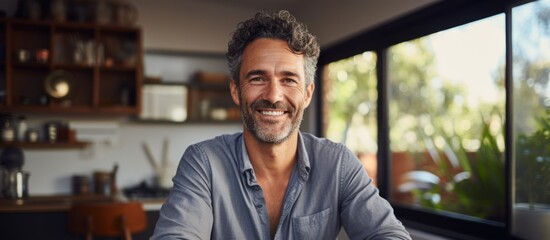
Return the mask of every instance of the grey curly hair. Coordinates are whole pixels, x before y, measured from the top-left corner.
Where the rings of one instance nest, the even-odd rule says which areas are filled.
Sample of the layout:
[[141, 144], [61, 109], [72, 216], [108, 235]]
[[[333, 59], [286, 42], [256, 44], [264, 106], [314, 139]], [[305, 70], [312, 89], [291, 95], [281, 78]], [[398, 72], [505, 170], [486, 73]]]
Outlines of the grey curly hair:
[[262, 12], [258, 13], [252, 18], [238, 24], [237, 28], [228, 44], [228, 51], [226, 55], [228, 61], [229, 71], [234, 82], [239, 86], [240, 79], [239, 76], [242, 59], [242, 55], [246, 46], [251, 42], [259, 38], [265, 38], [280, 39], [286, 41], [291, 51], [297, 54], [303, 54], [304, 58], [304, 66], [306, 86], [313, 82], [315, 75], [317, 62], [320, 51], [320, 48], [315, 36], [308, 32], [307, 28], [303, 23], [299, 22], [287, 10], [282, 10], [277, 12], [269, 13]]

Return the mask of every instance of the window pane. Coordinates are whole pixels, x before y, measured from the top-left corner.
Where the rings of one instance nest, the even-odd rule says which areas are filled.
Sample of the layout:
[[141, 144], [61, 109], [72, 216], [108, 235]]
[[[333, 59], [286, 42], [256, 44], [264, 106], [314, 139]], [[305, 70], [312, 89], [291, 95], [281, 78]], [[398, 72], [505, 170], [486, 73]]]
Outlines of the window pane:
[[356, 153], [372, 178], [376, 181], [376, 155], [378, 146], [377, 143], [377, 130], [376, 115], [377, 107], [376, 103], [377, 99], [376, 56], [374, 52], [365, 52], [365, 53], [335, 62], [331, 63], [324, 67], [323, 98], [325, 109], [323, 109], [323, 116], [325, 125], [323, 126], [324, 136], [334, 141], [343, 143]]
[[[534, 239], [541, 236], [541, 231], [546, 231], [546, 237], [549, 233], [548, 226], [544, 225], [550, 217], [550, 83], [550, 0], [533, 2], [513, 9], [512, 37], [513, 47], [513, 91], [515, 150], [515, 191], [514, 221], [519, 227], [514, 227], [514, 233], [523, 238]], [[530, 228], [538, 223], [540, 228]]]
[[504, 74], [505, 54], [505, 18], [503, 14], [447, 30], [393, 46], [389, 49], [388, 56], [390, 140], [392, 178], [390, 200], [394, 203], [437, 211], [452, 212], [490, 220], [504, 221], [505, 182], [504, 177], [504, 143], [503, 132], [505, 104]]

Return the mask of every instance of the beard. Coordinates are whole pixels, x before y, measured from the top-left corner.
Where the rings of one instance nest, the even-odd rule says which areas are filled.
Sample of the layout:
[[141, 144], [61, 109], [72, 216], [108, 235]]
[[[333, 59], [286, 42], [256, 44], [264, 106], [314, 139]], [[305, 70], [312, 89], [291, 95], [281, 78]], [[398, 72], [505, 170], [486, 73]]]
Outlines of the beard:
[[[264, 143], [279, 144], [287, 140], [296, 129], [300, 126], [303, 116], [304, 109], [301, 107], [295, 108], [287, 104], [280, 102], [274, 103], [264, 100], [253, 101], [250, 105], [246, 104], [241, 97], [241, 115], [244, 126], [259, 140]], [[291, 122], [285, 122], [282, 127], [279, 127], [278, 121], [268, 121], [255, 118], [253, 113], [257, 112], [257, 109], [266, 109], [281, 110], [290, 116]]]

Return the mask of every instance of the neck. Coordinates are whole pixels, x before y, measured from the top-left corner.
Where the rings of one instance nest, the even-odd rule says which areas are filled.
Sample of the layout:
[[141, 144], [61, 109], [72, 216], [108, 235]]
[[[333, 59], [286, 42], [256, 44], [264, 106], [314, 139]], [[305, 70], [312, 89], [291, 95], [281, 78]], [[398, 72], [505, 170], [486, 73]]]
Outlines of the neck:
[[255, 172], [258, 177], [268, 178], [270, 179], [289, 176], [294, 166], [296, 160], [298, 133], [296, 132], [291, 135], [285, 142], [278, 144], [265, 143], [258, 140], [252, 134], [245, 131], [244, 134], [244, 139], [247, 152]]

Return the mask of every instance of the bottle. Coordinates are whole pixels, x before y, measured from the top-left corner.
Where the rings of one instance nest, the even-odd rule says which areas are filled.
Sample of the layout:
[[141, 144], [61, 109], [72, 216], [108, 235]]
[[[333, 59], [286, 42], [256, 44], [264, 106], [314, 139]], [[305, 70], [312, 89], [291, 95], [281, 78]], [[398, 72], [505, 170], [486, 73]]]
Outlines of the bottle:
[[17, 140], [20, 142], [25, 142], [26, 140], [26, 133], [28, 128], [26, 116], [21, 116], [18, 118], [17, 125]]

